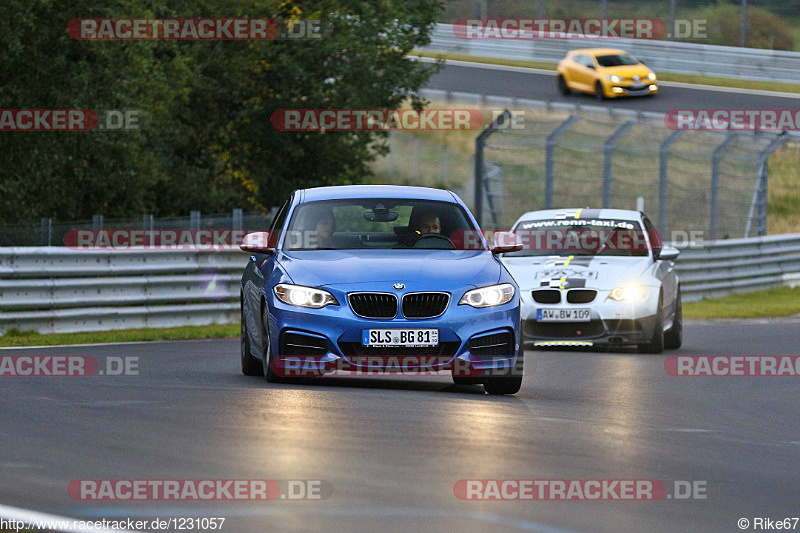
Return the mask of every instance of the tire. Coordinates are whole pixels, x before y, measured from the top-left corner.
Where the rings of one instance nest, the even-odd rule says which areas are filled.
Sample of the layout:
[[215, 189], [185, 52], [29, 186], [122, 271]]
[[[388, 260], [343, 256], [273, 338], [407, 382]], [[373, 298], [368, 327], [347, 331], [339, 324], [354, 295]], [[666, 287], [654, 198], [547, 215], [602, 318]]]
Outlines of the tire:
[[241, 320], [240, 333], [240, 347], [241, 369], [243, 374], [247, 376], [260, 376], [263, 372], [261, 361], [253, 357], [250, 352], [250, 341], [244, 314], [242, 302], [240, 309], [240, 316]]
[[658, 307], [655, 319], [655, 325], [653, 335], [650, 342], [640, 346], [640, 352], [651, 354], [661, 354], [664, 350], [664, 346], [665, 338], [663, 326], [663, 297], [659, 295]]
[[517, 359], [517, 363], [511, 375], [507, 376], [485, 378], [483, 383], [486, 393], [493, 395], [509, 395], [516, 394], [521, 388], [523, 376], [524, 355], [520, 354]]
[[603, 101], [607, 99], [605, 95], [603, 87], [601, 83], [602, 82], [597, 81], [595, 84], [595, 97], [599, 100]]
[[682, 303], [680, 287], [679, 286], [676, 297], [677, 299], [675, 314], [672, 327], [665, 332], [664, 339], [665, 348], [670, 349], [679, 349], [682, 345]]
[[557, 87], [559, 91], [562, 95], [567, 96], [571, 94], [571, 90], [569, 88], [563, 75], [558, 74], [557, 79]]
[[261, 321], [262, 335], [265, 340], [264, 345], [262, 348], [262, 369], [265, 380], [270, 383], [279, 383], [283, 381], [283, 378], [275, 373], [272, 367], [272, 363], [271, 340], [269, 334], [269, 326], [267, 317], [266, 302], [261, 311]]

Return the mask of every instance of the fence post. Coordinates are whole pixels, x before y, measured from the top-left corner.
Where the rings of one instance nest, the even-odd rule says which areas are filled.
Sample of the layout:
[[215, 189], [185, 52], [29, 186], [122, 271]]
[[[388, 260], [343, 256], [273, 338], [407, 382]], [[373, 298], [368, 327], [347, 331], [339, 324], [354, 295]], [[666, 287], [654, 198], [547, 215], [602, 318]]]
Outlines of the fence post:
[[93, 215], [92, 220], [92, 229], [96, 231], [99, 231], [103, 229], [103, 215]]
[[659, 148], [659, 199], [658, 228], [662, 235], [666, 235], [668, 219], [668, 158], [671, 147], [685, 131], [683, 130], [678, 130], [673, 132], [669, 137], [662, 142]]
[[571, 115], [552, 132], [547, 136], [546, 143], [545, 180], [545, 209], [553, 209], [554, 180], [554, 149], [558, 140], [574, 122], [581, 118], [576, 115]]
[[190, 230], [198, 231], [200, 228], [200, 221], [201, 215], [200, 211], [190, 211]]
[[442, 150], [442, 166], [443, 184], [445, 189], [449, 188], [448, 187], [449, 175], [449, 148], [445, 145]]
[[154, 230], [154, 218], [152, 214], [143, 214], [142, 219], [143, 229], [149, 237], [149, 244], [150, 248], [153, 248], [155, 239]]
[[603, 208], [610, 208], [611, 204], [611, 194], [612, 176], [611, 172], [612, 156], [614, 148], [619, 139], [627, 133], [627, 131], [638, 121], [632, 120], [624, 123], [605, 141], [604, 146], [603, 184]]
[[40, 234], [42, 245], [50, 247], [52, 244], [52, 218], [46, 218], [42, 217], [40, 221]]
[[480, 133], [475, 141], [474, 181], [474, 214], [479, 227], [482, 225], [483, 205], [484, 169], [484, 146], [486, 141], [497, 128], [505, 123], [505, 121], [511, 119], [511, 113], [506, 108], [502, 114], [498, 115], [487, 128]]
[[767, 227], [767, 215], [766, 211], [767, 197], [767, 176], [768, 168], [767, 164], [769, 156], [787, 140], [786, 131], [781, 131], [759, 155], [758, 165], [759, 167], [759, 176], [754, 191], [749, 211], [744, 237], [748, 238], [751, 229], [756, 207], [759, 207], [759, 235], [766, 235]]
[[232, 218], [231, 229], [235, 231], [239, 231], [243, 230], [243, 210], [240, 208], [234, 208], [232, 211]]
[[709, 229], [710, 239], [714, 240], [718, 239], [719, 195], [719, 186], [720, 160], [723, 154], [736, 139], [738, 135], [731, 133], [726, 138], [712, 153], [712, 172], [710, 198], [711, 200]]

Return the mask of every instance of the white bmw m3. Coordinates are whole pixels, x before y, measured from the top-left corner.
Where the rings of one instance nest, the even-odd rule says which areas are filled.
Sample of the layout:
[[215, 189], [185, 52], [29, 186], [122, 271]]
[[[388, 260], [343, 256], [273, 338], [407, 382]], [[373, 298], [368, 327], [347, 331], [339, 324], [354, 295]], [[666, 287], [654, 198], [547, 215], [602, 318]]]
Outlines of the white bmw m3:
[[647, 217], [639, 211], [589, 208], [527, 212], [515, 223], [512, 230], [525, 243], [522, 251], [503, 254], [501, 260], [520, 287], [524, 342], [529, 346], [637, 346], [644, 353], [660, 353], [666, 348], [680, 348], [682, 341], [682, 316], [680, 283], [673, 264], [679, 254], [678, 249], [662, 245], [661, 236]]

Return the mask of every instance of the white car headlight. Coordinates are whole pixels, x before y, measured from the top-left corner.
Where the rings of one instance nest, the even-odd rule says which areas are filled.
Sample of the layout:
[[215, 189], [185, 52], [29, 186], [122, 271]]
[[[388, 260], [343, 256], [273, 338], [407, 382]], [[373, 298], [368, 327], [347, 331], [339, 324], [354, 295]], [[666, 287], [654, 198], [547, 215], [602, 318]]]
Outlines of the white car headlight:
[[644, 299], [647, 293], [644, 287], [634, 284], [629, 284], [622, 287], [617, 287], [612, 290], [610, 295], [611, 299], [619, 301], [638, 301]]
[[295, 285], [285, 284], [279, 284], [274, 287], [274, 294], [283, 302], [287, 304], [302, 307], [319, 309], [329, 305], [338, 305], [337, 301], [332, 294], [324, 290]]
[[622, 81], [622, 79], [620, 76], [614, 75], [607, 75], [606, 78], [613, 82], [618, 83]]
[[647, 77], [650, 80], [655, 80], [656, 78], [656, 74], [654, 72], [650, 72]]
[[482, 308], [498, 306], [506, 303], [512, 300], [515, 293], [514, 285], [509, 284], [500, 284], [471, 290], [464, 294], [458, 305], [466, 304], [476, 308]]

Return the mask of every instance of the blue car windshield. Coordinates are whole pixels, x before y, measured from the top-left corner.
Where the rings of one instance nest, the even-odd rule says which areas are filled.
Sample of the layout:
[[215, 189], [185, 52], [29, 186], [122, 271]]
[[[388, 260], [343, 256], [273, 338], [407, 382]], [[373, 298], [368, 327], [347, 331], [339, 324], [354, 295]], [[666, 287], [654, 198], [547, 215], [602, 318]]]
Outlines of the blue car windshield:
[[306, 202], [295, 209], [288, 226], [283, 247], [287, 250], [329, 250], [415, 248], [463, 250], [484, 250], [483, 242], [464, 209], [456, 203], [414, 199], [376, 198], [363, 198]]

